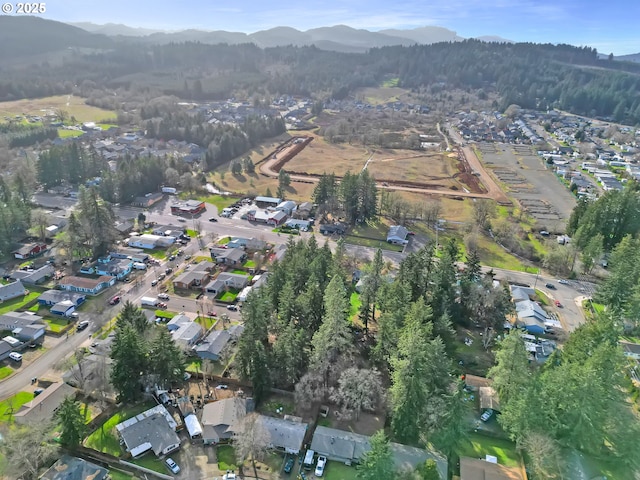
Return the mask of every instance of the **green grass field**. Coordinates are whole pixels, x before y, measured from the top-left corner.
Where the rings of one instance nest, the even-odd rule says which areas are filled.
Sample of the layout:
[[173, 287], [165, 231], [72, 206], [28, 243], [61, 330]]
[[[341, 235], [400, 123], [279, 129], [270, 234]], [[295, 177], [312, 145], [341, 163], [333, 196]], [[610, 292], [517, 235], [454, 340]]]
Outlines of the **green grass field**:
[[237, 201], [237, 198], [228, 196], [209, 194], [201, 194], [193, 195], [186, 192], [179, 193], [179, 198], [184, 199], [196, 199], [214, 205], [220, 211], [224, 208], [228, 207]]
[[353, 292], [350, 297], [350, 306], [349, 317], [353, 323], [358, 317], [359, 311], [361, 304], [360, 298], [360, 294], [356, 292]]
[[223, 302], [227, 302], [228, 303], [233, 302], [236, 298], [238, 294], [238, 292], [237, 291], [233, 291], [230, 289], [229, 291], [225, 292], [220, 296], [220, 300]]
[[85, 441], [85, 445], [90, 448], [119, 457], [123, 452], [115, 431], [115, 426], [123, 421], [128, 419], [152, 407], [153, 403], [145, 403], [124, 408], [106, 421], [101, 428], [99, 428], [89, 435]]
[[131, 462], [141, 466], [160, 473], [167, 474], [168, 472], [167, 468], [164, 466], [164, 462], [158, 458], [154, 458], [150, 452], [143, 457], [138, 459], [132, 459], [128, 461], [132, 461]]
[[171, 319], [177, 315], [177, 314], [178, 313], [169, 311], [161, 310], [156, 310], [155, 312], [155, 316], [157, 317]]
[[22, 297], [18, 297], [1, 303], [0, 305], [0, 315], [17, 310], [24, 307], [28, 303], [38, 298], [41, 293], [40, 291], [33, 291]]
[[511, 270], [526, 272], [531, 273], [536, 273], [537, 269], [524, 264], [516, 257], [512, 255], [497, 244], [484, 236], [478, 235], [478, 251], [482, 265], [484, 265]]
[[357, 471], [355, 466], [348, 466], [342, 463], [334, 461], [329, 461], [325, 468], [324, 478], [327, 480], [353, 480], [357, 478], [356, 474]]
[[518, 454], [514, 443], [507, 440], [494, 438], [474, 433], [469, 435], [468, 441], [464, 443], [458, 452], [459, 456], [466, 456], [474, 458], [484, 458], [488, 454], [497, 457], [499, 464], [509, 467], [518, 467], [520, 464], [520, 455]]
[[85, 133], [84, 132], [76, 130], [71, 130], [60, 128], [58, 128], [58, 135], [60, 138], [64, 138], [77, 137], [81, 136]]
[[14, 373], [14, 371], [11, 367], [7, 366], [4, 366], [0, 367], [0, 380], [6, 378]]
[[69, 323], [67, 319], [60, 317], [61, 318], [53, 317], [45, 317], [44, 320], [48, 327], [49, 331], [56, 333], [60, 333], [63, 329], [69, 325]]
[[68, 114], [69, 118], [68, 123], [73, 116], [77, 122], [106, 122], [114, 120], [117, 116], [116, 112], [107, 110], [85, 104], [85, 98], [69, 95], [59, 95], [35, 99], [23, 99], [14, 101], [0, 102], [0, 117], [20, 115], [27, 115], [40, 116], [62, 110]]
[[11, 422], [12, 418], [11, 410], [12, 406], [15, 413], [21, 406], [30, 401], [34, 398], [33, 393], [29, 392], [19, 392], [13, 396], [6, 399], [0, 402], [0, 423]]
[[217, 447], [218, 468], [223, 471], [229, 470], [236, 470], [237, 466], [235, 452], [232, 446], [228, 445], [221, 445]]
[[195, 320], [195, 322], [199, 323], [203, 328], [205, 332], [211, 328], [215, 324], [216, 320], [214, 317], [210, 317], [205, 315], [199, 315]]

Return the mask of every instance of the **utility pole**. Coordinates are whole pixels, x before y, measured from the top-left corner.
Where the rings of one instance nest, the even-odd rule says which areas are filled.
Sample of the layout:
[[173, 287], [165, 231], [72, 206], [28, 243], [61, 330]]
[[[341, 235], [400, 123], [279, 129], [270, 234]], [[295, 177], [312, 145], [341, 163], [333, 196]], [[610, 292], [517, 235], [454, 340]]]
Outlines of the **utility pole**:
[[536, 287], [538, 279], [540, 273], [540, 269], [538, 269], [537, 272], [534, 284], [534, 289], [535, 291]]

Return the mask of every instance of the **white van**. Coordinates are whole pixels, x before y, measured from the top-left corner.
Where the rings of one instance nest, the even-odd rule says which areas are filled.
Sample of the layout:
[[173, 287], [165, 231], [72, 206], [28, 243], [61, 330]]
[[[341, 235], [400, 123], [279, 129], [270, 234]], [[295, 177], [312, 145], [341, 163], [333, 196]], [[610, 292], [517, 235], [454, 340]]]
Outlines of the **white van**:
[[133, 268], [140, 270], [145, 270], [147, 269], [147, 265], [144, 263], [140, 262], [136, 262], [134, 263], [133, 264]]
[[16, 352], [12, 352], [9, 354], [9, 358], [14, 361], [18, 362], [22, 361], [22, 355]]
[[314, 458], [315, 452], [310, 449], [306, 452], [303, 463], [303, 468], [307, 470], [312, 470], [314, 466]]

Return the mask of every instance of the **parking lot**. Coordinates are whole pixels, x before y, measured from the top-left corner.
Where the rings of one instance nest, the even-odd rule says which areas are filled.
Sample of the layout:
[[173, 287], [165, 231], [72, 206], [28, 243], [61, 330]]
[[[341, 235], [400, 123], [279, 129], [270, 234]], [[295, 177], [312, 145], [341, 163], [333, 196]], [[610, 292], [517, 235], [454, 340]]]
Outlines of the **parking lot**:
[[547, 169], [542, 159], [534, 153], [531, 146], [494, 143], [482, 143], [479, 147], [482, 154], [483, 163], [498, 179], [507, 189], [510, 196], [515, 197], [526, 212], [537, 220], [539, 228], [546, 229], [554, 232], [564, 232], [566, 223], [576, 203], [575, 198], [551, 170]]

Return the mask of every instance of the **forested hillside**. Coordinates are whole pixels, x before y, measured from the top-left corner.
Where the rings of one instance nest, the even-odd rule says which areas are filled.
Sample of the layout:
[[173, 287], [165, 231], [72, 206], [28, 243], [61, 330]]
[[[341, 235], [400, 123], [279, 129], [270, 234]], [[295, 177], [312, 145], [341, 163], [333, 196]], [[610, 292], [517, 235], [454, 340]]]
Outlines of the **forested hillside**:
[[[66, 51], [62, 64], [36, 63], [19, 67], [3, 66], [0, 84], [0, 100], [45, 96], [57, 93], [68, 93], [75, 87], [88, 96], [113, 95], [107, 91], [118, 88], [175, 95], [192, 100], [228, 98], [238, 92], [268, 94], [284, 93], [312, 96], [322, 99], [348, 97], [357, 87], [378, 86], [387, 78], [397, 79], [398, 86], [426, 92], [446, 91], [452, 88], [498, 93], [501, 100], [496, 107], [501, 108], [513, 103], [529, 108], [555, 107], [583, 115], [612, 117], [617, 121], [633, 124], [640, 122], [640, 65], [598, 58], [596, 49], [557, 45], [490, 43], [474, 40], [440, 44], [374, 48], [365, 53], [343, 53], [324, 51], [314, 47], [281, 47], [261, 49], [252, 44], [239, 45], [187, 43], [147, 46], [121, 38], [104, 43], [105, 49], [80, 49]], [[54, 44], [61, 47], [69, 42], [74, 28], [65, 25], [66, 29], [54, 38], [65, 39]], [[98, 37], [79, 30], [88, 44], [94, 47]], [[111, 98], [105, 101], [118, 109], [121, 98]]]

